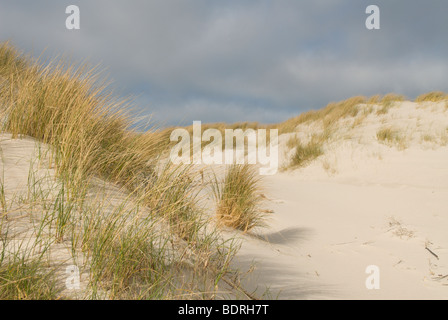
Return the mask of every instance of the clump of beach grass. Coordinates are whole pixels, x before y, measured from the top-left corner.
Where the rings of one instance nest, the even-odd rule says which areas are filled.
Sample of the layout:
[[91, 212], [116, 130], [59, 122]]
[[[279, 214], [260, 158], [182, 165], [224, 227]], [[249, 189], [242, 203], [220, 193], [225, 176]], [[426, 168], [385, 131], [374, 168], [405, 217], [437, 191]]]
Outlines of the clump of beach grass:
[[292, 134], [287, 141], [286, 146], [290, 149], [294, 148], [295, 147], [299, 144], [300, 144], [300, 140], [296, 134]]
[[386, 127], [388, 128], [383, 128], [377, 131], [377, 139], [380, 141], [393, 141], [397, 135], [397, 131], [394, 130], [390, 127]]
[[5, 257], [5, 253], [2, 253], [0, 260], [0, 300], [41, 300], [56, 299], [60, 297], [59, 293], [60, 289], [56, 282], [52, 271], [45, 268], [45, 260], [41, 257], [30, 258], [25, 255], [15, 254], [12, 260], [7, 261]]
[[399, 149], [404, 150], [407, 146], [405, 137], [397, 130], [391, 127], [384, 127], [380, 129], [377, 132], [376, 136], [378, 140], [379, 141], [388, 145], [396, 145]]
[[291, 162], [291, 167], [300, 167], [305, 165], [323, 154], [322, 141], [312, 138], [308, 143], [304, 144], [300, 143], [296, 145], [296, 149], [292, 157]]
[[433, 91], [428, 93], [420, 95], [415, 99], [415, 102], [419, 103], [420, 102], [428, 102], [426, 101], [433, 102], [437, 102], [445, 100], [448, 100], [448, 94], [445, 93], [440, 91]]
[[380, 115], [387, 114], [392, 107], [393, 107], [396, 102], [400, 102], [405, 100], [405, 96], [393, 93], [391, 93], [384, 95], [379, 102], [380, 108], [376, 111], [377, 115]]
[[216, 177], [212, 185], [212, 190], [216, 204], [216, 214], [219, 224], [246, 232], [256, 227], [261, 227], [265, 226], [265, 214], [260, 207], [262, 200], [260, 193], [261, 192], [260, 177], [255, 167], [252, 165], [232, 165], [228, 168], [223, 182], [218, 181]]
[[[296, 140], [295, 149], [289, 164], [290, 167], [302, 167], [308, 165], [312, 161], [324, 154], [323, 146], [330, 140], [334, 133], [333, 129], [327, 128], [319, 134], [313, 134], [307, 143], [304, 143], [298, 139]], [[291, 140], [291, 145], [293, 142]]]
[[428, 142], [434, 142], [436, 141], [436, 137], [430, 134], [423, 134], [421, 138], [423, 140], [421, 141]]

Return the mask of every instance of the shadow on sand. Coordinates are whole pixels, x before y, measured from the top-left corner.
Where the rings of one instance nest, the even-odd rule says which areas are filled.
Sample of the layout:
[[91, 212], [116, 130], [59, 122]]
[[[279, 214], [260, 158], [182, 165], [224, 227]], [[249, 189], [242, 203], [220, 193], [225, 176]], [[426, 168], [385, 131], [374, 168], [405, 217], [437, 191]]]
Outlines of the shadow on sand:
[[252, 272], [246, 275], [241, 279], [241, 283], [244, 288], [253, 295], [260, 298], [265, 299], [299, 300], [322, 299], [330, 299], [337, 296], [337, 291], [335, 287], [330, 285], [325, 285], [319, 282], [310, 275], [300, 271], [300, 265], [295, 266], [291, 264], [286, 265], [275, 261], [275, 257], [268, 258], [265, 256], [254, 254], [246, 254], [238, 256], [235, 262], [238, 269], [242, 271], [254, 268]]
[[285, 228], [279, 231], [267, 233], [248, 234], [250, 237], [258, 239], [267, 242], [271, 244], [283, 245], [305, 241], [309, 239], [314, 233], [313, 229], [307, 228], [291, 227], [289, 228]]
[[265, 247], [265, 251], [261, 250], [251, 251], [250, 247], [244, 249], [235, 257], [234, 266], [241, 271], [253, 270], [242, 278], [242, 285], [247, 291], [252, 293], [256, 296], [265, 299], [286, 299], [295, 300], [318, 299], [330, 299], [337, 296], [337, 291], [334, 286], [322, 284], [315, 276], [302, 271], [300, 265], [295, 265], [292, 259], [281, 259], [275, 259], [279, 256], [281, 247], [275, 248], [279, 245], [295, 246], [310, 239], [314, 234], [314, 230], [309, 228], [289, 227], [276, 232], [252, 234], [247, 236], [260, 240], [267, 244], [274, 245]]

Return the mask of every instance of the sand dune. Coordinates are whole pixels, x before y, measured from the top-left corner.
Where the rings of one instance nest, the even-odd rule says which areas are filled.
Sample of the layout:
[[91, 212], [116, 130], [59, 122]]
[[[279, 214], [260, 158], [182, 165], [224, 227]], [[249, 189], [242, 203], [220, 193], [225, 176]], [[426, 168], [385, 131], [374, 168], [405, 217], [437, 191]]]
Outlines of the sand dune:
[[[444, 104], [428, 103], [424, 106], [411, 102], [402, 102], [382, 116], [370, 114], [359, 127], [352, 128], [350, 121], [338, 127], [337, 137], [325, 145], [325, 153], [306, 167], [266, 177], [267, 193], [271, 199], [265, 206], [274, 211], [269, 229], [260, 231], [257, 237], [244, 236], [245, 240], [239, 255], [241, 265], [247, 266], [254, 258], [258, 263], [247, 285], [261, 292], [268, 286], [272, 295], [288, 299], [448, 299], [448, 149], [446, 142], [448, 115]], [[378, 129], [385, 126], [397, 127], [405, 140], [405, 148], [380, 143], [375, 135]], [[365, 283], [368, 275], [365, 268], [370, 265], [377, 265], [380, 271], [380, 289], [367, 290]], [[316, 125], [297, 127], [298, 135], [307, 136], [319, 129]]]
[[[448, 157], [448, 112], [444, 103], [423, 103], [401, 102], [384, 115], [360, 113], [357, 117], [340, 120], [332, 137], [324, 144], [324, 154], [301, 168], [284, 170], [274, 175], [264, 177], [265, 193], [265, 209], [273, 211], [268, 221], [269, 227], [248, 233], [224, 231], [228, 235], [242, 239], [242, 247], [232, 264], [244, 272], [250, 270], [242, 283], [248, 292], [255, 292], [264, 297], [286, 299], [448, 299]], [[48, 179], [43, 185], [57, 193], [54, 169], [35, 159], [42, 157], [47, 147], [30, 138], [14, 139], [3, 133], [0, 143], [2, 151], [2, 169], [7, 201], [28, 189], [30, 166], [38, 179]], [[281, 163], [286, 167], [292, 150], [287, 146], [288, 139], [295, 134], [303, 140], [323, 129], [315, 122], [300, 125], [294, 133], [285, 134], [280, 137]], [[66, 266], [74, 263], [68, 241], [51, 247], [54, 260]], [[30, 215], [21, 220], [20, 212], [9, 213], [14, 221], [18, 240], [28, 237], [31, 241], [35, 235], [28, 233]], [[366, 289], [367, 269], [372, 264], [380, 269], [380, 289]], [[402, 138], [398, 141], [387, 142], [378, 140], [377, 133], [383, 127], [394, 128]], [[66, 295], [76, 298], [70, 291], [64, 291]]]

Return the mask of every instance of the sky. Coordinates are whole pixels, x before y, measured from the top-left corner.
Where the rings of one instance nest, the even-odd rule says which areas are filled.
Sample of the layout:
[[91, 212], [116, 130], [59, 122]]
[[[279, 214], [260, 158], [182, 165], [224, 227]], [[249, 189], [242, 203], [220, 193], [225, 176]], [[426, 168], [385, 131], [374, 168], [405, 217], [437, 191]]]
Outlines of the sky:
[[[256, 121], [264, 123], [280, 122], [308, 110], [325, 107], [329, 102], [342, 100], [357, 95], [367, 96], [395, 92], [413, 99], [420, 94], [435, 90], [448, 91], [448, 18], [448, 1], [440, 0], [414, 1], [400, 0], [191, 0], [0, 0], [0, 41], [9, 40], [22, 51], [46, 58], [63, 55], [74, 61], [86, 61], [105, 70], [117, 95], [135, 97], [136, 112], [166, 125], [189, 125], [195, 120], [206, 122], [219, 122]], [[380, 8], [380, 30], [368, 30], [364, 24], [367, 18], [366, 9], [372, 3]], [[68, 5], [77, 5], [80, 10], [80, 30], [67, 30], [65, 23], [68, 16], [65, 12]]]

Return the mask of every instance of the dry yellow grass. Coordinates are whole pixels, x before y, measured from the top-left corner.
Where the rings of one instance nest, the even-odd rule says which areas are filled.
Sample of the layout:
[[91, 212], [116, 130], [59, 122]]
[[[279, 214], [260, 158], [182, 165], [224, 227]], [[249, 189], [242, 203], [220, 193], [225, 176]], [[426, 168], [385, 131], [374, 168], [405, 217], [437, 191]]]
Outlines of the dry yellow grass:
[[[44, 203], [53, 203], [45, 214], [42, 225], [54, 225], [55, 233], [51, 233], [50, 243], [63, 243], [69, 234], [73, 240], [71, 244], [73, 254], [85, 255], [89, 260], [91, 298], [101, 298], [101, 292], [108, 291], [108, 298], [174, 298], [178, 297], [205, 298], [215, 297], [220, 289], [221, 280], [226, 278], [234, 247], [222, 239], [217, 231], [205, 228], [206, 224], [197, 194], [200, 190], [194, 183], [191, 168], [160, 164], [160, 158], [169, 146], [168, 133], [150, 126], [144, 134], [136, 130], [129, 112], [133, 107], [128, 99], [117, 99], [95, 68], [82, 65], [76, 67], [61, 60], [44, 63], [22, 55], [8, 43], [1, 43], [0, 48], [0, 101], [2, 121], [2, 131], [11, 133], [14, 138], [29, 136], [50, 147], [49, 164], [56, 172], [56, 177], [63, 187], [55, 199], [43, 199]], [[92, 181], [99, 178], [118, 187], [130, 196], [110, 214], [104, 214], [104, 200], [88, 205], [86, 198]], [[16, 273], [17, 277], [5, 280], [3, 276], [12, 266], [3, 258], [0, 262], [0, 288], [27, 277], [34, 280], [35, 269]], [[31, 298], [55, 298], [52, 290], [47, 290], [38, 284], [37, 291], [27, 293]], [[21, 294], [13, 284], [6, 298], [18, 298]], [[154, 226], [155, 222], [168, 225], [160, 234]], [[0, 222], [2, 227], [8, 224], [6, 213], [2, 212]], [[190, 283], [184, 274], [201, 281]], [[4, 210], [14, 204], [1, 202]], [[168, 248], [167, 243], [177, 244], [175, 249]], [[130, 201], [135, 205], [125, 210]], [[28, 205], [36, 206], [34, 199]]]
[[296, 117], [287, 120], [275, 126], [279, 129], [279, 134], [291, 132], [295, 131], [298, 125], [309, 122], [322, 121], [325, 129], [337, 123], [341, 119], [348, 117], [353, 117], [357, 115], [359, 111], [359, 105], [365, 103], [366, 103], [367, 98], [363, 96], [357, 96], [338, 102], [332, 102], [322, 109], [317, 111], [313, 110], [303, 113]]
[[377, 131], [377, 137], [378, 141], [390, 146], [395, 145], [398, 149], [403, 150], [407, 148], [406, 140], [405, 136], [401, 134], [398, 130], [391, 127], [383, 127]]
[[260, 205], [262, 201], [261, 194], [260, 176], [258, 174], [257, 168], [251, 165], [233, 165], [228, 168], [223, 182], [219, 182], [216, 178], [212, 186], [213, 193], [216, 203], [216, 213], [219, 224], [246, 232], [256, 227], [265, 226], [265, 213], [261, 210]]
[[298, 139], [292, 139], [287, 143], [294, 147], [295, 147], [295, 151], [291, 158], [289, 166], [292, 167], [300, 167], [305, 166], [315, 159], [324, 154], [324, 144], [328, 142], [331, 138], [333, 134], [333, 129], [327, 128], [319, 134], [313, 134], [307, 143], [303, 143]]
[[296, 117], [287, 120], [277, 125], [270, 125], [279, 129], [279, 134], [286, 133], [295, 132], [297, 127], [301, 124], [321, 121], [325, 128], [331, 127], [340, 120], [345, 118], [357, 116], [361, 109], [366, 114], [372, 112], [374, 108], [360, 108], [360, 105], [364, 104], [369, 105], [380, 105], [382, 108], [378, 110], [378, 114], [385, 114], [392, 107], [394, 102], [403, 101], [405, 100], [405, 96], [393, 93], [390, 93], [383, 96], [377, 95], [368, 98], [364, 96], [355, 96], [342, 101], [329, 103], [325, 108], [318, 110], [313, 110], [305, 112]]
[[428, 101], [433, 102], [437, 102], [445, 100], [448, 100], [448, 94], [445, 93], [440, 91], [434, 91], [418, 96], [415, 100], [415, 102], [424, 102]]
[[382, 96], [378, 94], [378, 95], [371, 96], [371, 97], [367, 99], [366, 103], [369, 104], [379, 104], [381, 102]]
[[362, 96], [356, 96], [340, 102], [328, 104], [325, 108], [316, 111], [314, 110], [306, 112], [296, 117], [290, 119], [278, 125], [279, 133], [283, 133], [296, 132], [298, 126], [307, 123], [316, 123], [323, 128], [323, 133], [312, 138], [308, 144], [295, 143], [291, 138], [286, 145], [290, 148], [296, 147], [296, 151], [291, 160], [291, 167], [303, 166], [323, 154], [323, 146], [332, 136], [341, 120], [348, 118], [354, 118], [352, 125], [353, 128], [362, 124], [366, 117], [375, 110], [375, 104], [380, 106], [376, 112], [378, 115], [387, 113], [394, 103], [406, 99], [403, 95], [390, 93], [383, 96], [376, 95], [369, 98]]
[[403, 95], [399, 95], [394, 93], [390, 93], [388, 94], [387, 94], [381, 98], [380, 103], [381, 108], [377, 110], [377, 115], [380, 115], [385, 114], [389, 112], [390, 108], [392, 108], [395, 102], [405, 101], [405, 97]]
[[323, 154], [322, 145], [320, 142], [312, 139], [309, 143], [304, 145], [300, 144], [296, 146], [296, 150], [292, 158], [291, 165], [292, 167], [299, 166], [303, 166]]

